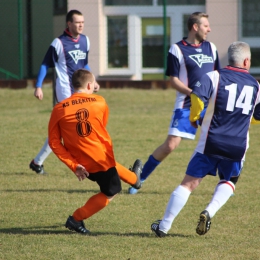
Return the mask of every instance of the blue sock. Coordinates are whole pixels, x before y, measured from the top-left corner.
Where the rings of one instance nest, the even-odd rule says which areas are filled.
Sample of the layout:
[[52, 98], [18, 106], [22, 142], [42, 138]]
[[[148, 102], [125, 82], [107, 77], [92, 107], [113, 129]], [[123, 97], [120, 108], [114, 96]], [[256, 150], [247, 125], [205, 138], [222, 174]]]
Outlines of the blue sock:
[[148, 177], [161, 162], [157, 160], [152, 156], [154, 155], [150, 155], [147, 162], [144, 165], [141, 176], [141, 180], [146, 180]]

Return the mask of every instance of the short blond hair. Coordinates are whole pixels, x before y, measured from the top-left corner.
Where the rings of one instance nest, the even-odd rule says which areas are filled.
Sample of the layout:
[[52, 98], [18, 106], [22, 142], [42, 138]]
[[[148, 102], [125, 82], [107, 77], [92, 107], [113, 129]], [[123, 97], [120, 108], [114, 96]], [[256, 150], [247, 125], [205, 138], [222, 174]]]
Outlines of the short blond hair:
[[187, 24], [188, 29], [190, 32], [194, 24], [199, 24], [201, 23], [200, 20], [202, 17], [208, 18], [209, 16], [208, 14], [201, 12], [195, 12], [191, 14], [188, 19]]

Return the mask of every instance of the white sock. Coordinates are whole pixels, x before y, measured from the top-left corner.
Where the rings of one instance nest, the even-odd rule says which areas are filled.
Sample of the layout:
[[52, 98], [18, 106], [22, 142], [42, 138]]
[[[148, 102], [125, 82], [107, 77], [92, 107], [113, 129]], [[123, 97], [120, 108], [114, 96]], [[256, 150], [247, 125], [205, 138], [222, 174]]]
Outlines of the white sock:
[[34, 162], [39, 165], [42, 165], [44, 161], [49, 155], [52, 151], [48, 143], [48, 138], [47, 138], [43, 146], [40, 151], [34, 159]]
[[220, 181], [216, 187], [211, 201], [206, 208], [207, 211], [209, 212], [210, 218], [214, 218], [213, 217], [216, 213], [228, 200], [233, 193], [235, 189], [235, 185], [232, 182], [228, 181], [222, 181], [224, 180]]
[[164, 232], [167, 233], [170, 229], [174, 219], [179, 213], [185, 205], [188, 199], [191, 192], [187, 189], [181, 185], [179, 185], [172, 193], [169, 200], [164, 216], [161, 222], [160, 221], [159, 229]]

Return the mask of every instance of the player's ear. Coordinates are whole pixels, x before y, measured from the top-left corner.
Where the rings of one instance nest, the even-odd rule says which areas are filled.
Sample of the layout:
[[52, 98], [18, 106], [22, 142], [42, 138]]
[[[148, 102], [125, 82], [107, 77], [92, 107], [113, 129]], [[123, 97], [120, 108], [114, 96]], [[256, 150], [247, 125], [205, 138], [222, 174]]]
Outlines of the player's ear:
[[250, 59], [249, 58], [245, 58], [243, 63], [245, 64], [243, 64], [246, 69], [249, 69], [250, 67]]
[[193, 24], [193, 29], [197, 32], [199, 27], [200, 26], [196, 23]]

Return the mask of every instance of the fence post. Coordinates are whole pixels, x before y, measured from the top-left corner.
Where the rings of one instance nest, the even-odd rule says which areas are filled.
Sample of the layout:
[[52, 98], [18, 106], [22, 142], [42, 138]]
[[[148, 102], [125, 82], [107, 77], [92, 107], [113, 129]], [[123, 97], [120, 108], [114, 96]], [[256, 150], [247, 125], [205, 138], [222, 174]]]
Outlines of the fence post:
[[163, 24], [164, 40], [164, 51], [163, 55], [164, 59], [164, 79], [166, 79], [166, 75], [165, 75], [167, 63], [167, 14], [166, 12], [167, 0], [163, 0]]
[[22, 4], [22, 0], [18, 0], [18, 22], [19, 40], [19, 78], [22, 79], [23, 77], [23, 21], [22, 10], [23, 8]]

